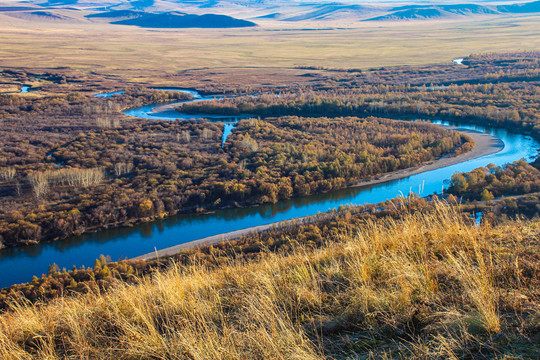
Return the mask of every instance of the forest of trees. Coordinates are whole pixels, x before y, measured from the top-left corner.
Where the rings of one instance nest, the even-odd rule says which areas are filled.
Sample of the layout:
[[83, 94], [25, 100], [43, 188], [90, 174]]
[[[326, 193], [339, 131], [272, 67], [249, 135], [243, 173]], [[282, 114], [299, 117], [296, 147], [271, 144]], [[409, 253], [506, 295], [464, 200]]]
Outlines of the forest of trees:
[[165, 217], [180, 212], [193, 212], [222, 207], [250, 205], [264, 203], [338, 189], [384, 173], [415, 166], [446, 154], [465, 152], [473, 146], [469, 137], [422, 122], [409, 122], [375, 118], [307, 118], [286, 117], [241, 121], [222, 149], [221, 145], [222, 124], [206, 122], [154, 122], [115, 129], [110, 128], [80, 133], [65, 143], [47, 151], [48, 163], [11, 162], [3, 171], [1, 186], [4, 206], [0, 220], [0, 240], [4, 246], [16, 246], [40, 241], [57, 239], [106, 227]]
[[308, 116], [398, 116], [465, 120], [511, 127], [517, 126], [533, 130], [537, 135], [540, 131], [540, 102], [538, 102], [538, 87], [535, 83], [523, 82], [507, 83], [470, 84], [442, 86], [412, 86], [408, 84], [394, 85], [368, 85], [356, 88], [324, 90], [310, 90], [295, 92], [268, 93], [255, 96], [242, 96], [221, 100], [206, 101], [182, 105], [178, 110], [182, 112], [227, 115], [252, 114], [256, 116], [283, 116], [287, 115]]
[[519, 195], [540, 192], [540, 170], [524, 161], [520, 160], [502, 167], [495, 166], [490, 164], [485, 167], [479, 168], [467, 173], [457, 173], [452, 176], [449, 192], [467, 200], [475, 200], [488, 201], [503, 196]]

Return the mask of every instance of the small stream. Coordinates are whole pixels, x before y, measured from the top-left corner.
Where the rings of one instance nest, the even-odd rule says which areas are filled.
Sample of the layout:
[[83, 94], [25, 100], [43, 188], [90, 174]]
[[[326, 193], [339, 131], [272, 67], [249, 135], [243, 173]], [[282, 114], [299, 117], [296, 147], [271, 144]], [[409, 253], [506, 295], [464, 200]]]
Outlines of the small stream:
[[[239, 120], [249, 118], [249, 115], [231, 116], [224, 116], [204, 114], [198, 114], [194, 115], [179, 112], [175, 108], [180, 107], [181, 105], [195, 102], [211, 100], [219, 100], [225, 98], [222, 96], [214, 95], [202, 96], [195, 90], [176, 88], [149, 88], [153, 90], [172, 91], [186, 93], [192, 95], [193, 99], [191, 100], [165, 104], [153, 104], [126, 110], [122, 112], [126, 115], [141, 118], [159, 120], [198, 120], [205, 119], [214, 122], [220, 122], [224, 124], [222, 139], [222, 148], [228, 137], [232, 132]], [[106, 98], [123, 94], [125, 91], [116, 91], [107, 93], [95, 94], [94, 97], [102, 98]]]
[[94, 97], [99, 98], [109, 98], [114, 96], [121, 95], [125, 93], [125, 91], [117, 91], [116, 92], [112, 92], [96, 94], [95, 93]]

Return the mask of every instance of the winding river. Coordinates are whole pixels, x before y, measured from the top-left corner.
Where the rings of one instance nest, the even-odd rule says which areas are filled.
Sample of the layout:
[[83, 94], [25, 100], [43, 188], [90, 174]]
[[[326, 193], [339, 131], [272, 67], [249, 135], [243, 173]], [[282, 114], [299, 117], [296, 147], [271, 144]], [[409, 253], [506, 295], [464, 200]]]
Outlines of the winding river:
[[[216, 95], [202, 96], [196, 91], [192, 90], [175, 88], [152, 88], [153, 90], [174, 91], [191, 94], [193, 99], [188, 101], [177, 102], [169, 104], [153, 104], [137, 108], [129, 109], [122, 112], [127, 115], [140, 118], [162, 120], [192, 120], [205, 119], [214, 122], [220, 122], [224, 124], [222, 143], [223, 147], [228, 137], [234, 128], [237, 122], [241, 119], [249, 118], [249, 115], [231, 116], [224, 116], [204, 114], [193, 115], [180, 113], [174, 109], [183, 104], [191, 103], [200, 101], [215, 100], [223, 99], [223, 96]], [[115, 92], [94, 95], [98, 97], [104, 98], [124, 93], [121, 91]]]
[[[471, 130], [490, 134], [504, 142], [504, 149], [498, 152], [454, 165], [410, 176], [405, 178], [367, 186], [350, 188], [254, 207], [219, 210], [209, 214], [189, 214], [179, 215], [151, 223], [125, 228], [112, 229], [75, 237], [60, 241], [13, 249], [4, 249], [0, 251], [0, 287], [8, 286], [12, 284], [30, 281], [33, 275], [39, 276], [47, 271], [48, 265], [55, 263], [61, 268], [71, 269], [72, 265], [81, 266], [92, 266], [95, 259], [102, 254], [110, 256], [114, 261], [123, 258], [132, 258], [161, 249], [214, 235], [328, 211], [341, 205], [374, 203], [381, 202], [399, 195], [422, 191], [421, 195], [440, 193], [447, 183], [452, 174], [458, 171], [468, 171], [490, 163], [501, 165], [523, 158], [529, 161], [537, 157], [540, 144], [527, 135], [512, 132], [506, 129], [470, 125], [459, 123], [435, 121], [436, 124], [456, 126]], [[203, 114], [195, 115], [179, 114], [170, 107], [157, 104], [124, 111], [128, 115], [151, 119], [191, 119], [206, 118]], [[212, 120], [233, 124], [239, 118], [212, 117]], [[196, 101], [210, 99], [215, 97], [203, 97], [192, 91]], [[167, 90], [183, 91], [178, 89]]]

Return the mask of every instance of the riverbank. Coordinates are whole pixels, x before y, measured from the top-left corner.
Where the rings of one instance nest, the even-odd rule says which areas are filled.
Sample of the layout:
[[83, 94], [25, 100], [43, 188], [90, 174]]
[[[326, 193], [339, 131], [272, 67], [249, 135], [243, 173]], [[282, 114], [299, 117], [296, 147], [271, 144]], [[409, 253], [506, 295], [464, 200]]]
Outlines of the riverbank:
[[471, 151], [453, 157], [447, 156], [428, 162], [416, 167], [404, 169], [381, 175], [372, 180], [360, 182], [351, 186], [358, 187], [367, 186], [400, 179], [428, 171], [439, 169], [499, 152], [504, 149], [504, 145], [503, 141], [495, 137], [485, 133], [481, 133], [453, 126], [444, 126], [446, 129], [460, 132], [469, 136], [474, 140], [475, 145]]
[[[504, 148], [504, 142], [493, 136], [485, 133], [481, 133], [453, 126], [445, 126], [447, 129], [461, 132], [473, 138], [475, 145], [471, 151], [454, 157], [444, 157], [414, 168], [405, 169], [386, 174], [372, 180], [358, 183], [352, 187], [360, 187], [378, 184], [404, 178], [421, 173], [446, 167], [499, 152]], [[304, 221], [312, 216], [306, 216], [293, 219], [276, 222], [269, 224], [256, 226], [203, 238], [169, 247], [149, 253], [133, 258], [133, 260], [148, 260], [175, 255], [183, 250], [193, 248], [217, 244], [224, 241], [234, 240], [250, 233], [266, 231], [271, 228], [275, 228], [289, 225], [296, 222]]]

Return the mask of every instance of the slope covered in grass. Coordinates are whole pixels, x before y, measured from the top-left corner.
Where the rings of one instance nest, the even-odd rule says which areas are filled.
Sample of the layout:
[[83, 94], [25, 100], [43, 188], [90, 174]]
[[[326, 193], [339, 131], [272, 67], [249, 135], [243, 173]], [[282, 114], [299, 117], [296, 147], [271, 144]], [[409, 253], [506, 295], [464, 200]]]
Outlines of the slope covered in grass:
[[399, 218], [366, 219], [333, 232], [335, 236], [323, 239], [325, 245], [315, 249], [303, 244], [300, 238], [293, 250], [286, 253], [263, 253], [254, 260], [231, 260], [219, 266], [179, 265], [133, 285], [120, 285], [106, 294], [92, 294], [70, 299], [61, 299], [42, 307], [20, 304], [0, 317], [0, 358], [5, 359], [35, 358], [40, 359], [73, 358], [128, 359], [252, 359], [447, 358], [477, 357], [500, 358], [515, 356], [532, 357], [539, 352], [540, 311], [538, 221], [476, 226], [452, 206], [438, 204], [432, 209], [420, 212], [405, 212]]

